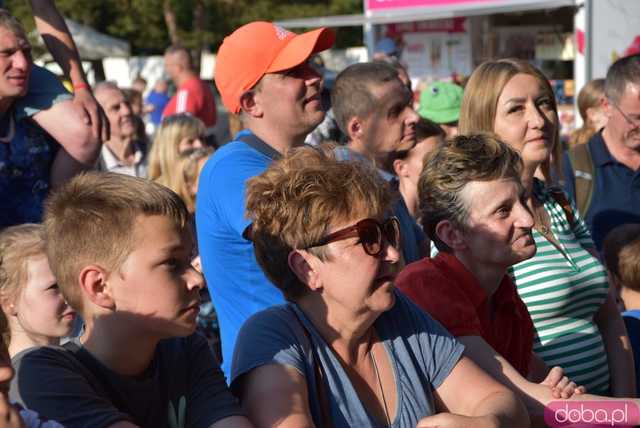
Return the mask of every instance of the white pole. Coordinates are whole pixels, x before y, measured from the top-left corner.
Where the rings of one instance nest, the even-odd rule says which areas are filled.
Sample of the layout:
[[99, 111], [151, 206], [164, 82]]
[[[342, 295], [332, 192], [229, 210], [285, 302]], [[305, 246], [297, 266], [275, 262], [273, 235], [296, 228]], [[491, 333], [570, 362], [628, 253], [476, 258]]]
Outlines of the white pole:
[[576, 128], [582, 127], [582, 119], [579, 114], [577, 107], [577, 97], [580, 90], [590, 79], [591, 72], [589, 59], [591, 50], [590, 35], [591, 28], [589, 24], [591, 20], [590, 14], [591, 10], [590, 4], [591, 0], [576, 0], [577, 12], [574, 17], [574, 37], [575, 47], [574, 72], [574, 102], [575, 124]]

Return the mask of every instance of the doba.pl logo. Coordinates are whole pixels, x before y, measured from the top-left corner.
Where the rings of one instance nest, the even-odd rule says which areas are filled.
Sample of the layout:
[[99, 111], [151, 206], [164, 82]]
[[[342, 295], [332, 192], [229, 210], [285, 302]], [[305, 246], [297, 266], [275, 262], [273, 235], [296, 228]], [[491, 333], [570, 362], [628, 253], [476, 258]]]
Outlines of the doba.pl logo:
[[640, 409], [634, 401], [628, 400], [586, 401], [552, 401], [545, 409], [544, 417], [547, 425], [553, 428], [562, 427], [578, 427], [582, 428], [593, 427], [621, 427], [634, 426], [640, 423]]

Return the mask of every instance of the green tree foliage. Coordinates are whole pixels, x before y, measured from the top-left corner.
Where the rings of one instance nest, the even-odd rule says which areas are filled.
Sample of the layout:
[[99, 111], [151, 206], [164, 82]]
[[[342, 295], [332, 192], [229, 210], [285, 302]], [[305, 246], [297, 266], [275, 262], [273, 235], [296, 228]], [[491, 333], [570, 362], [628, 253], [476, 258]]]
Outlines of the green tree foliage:
[[[255, 20], [273, 21], [318, 16], [362, 13], [362, 0], [56, 0], [56, 5], [63, 15], [104, 33], [130, 41], [133, 55], [162, 53], [171, 42], [163, 11], [167, 5], [174, 14], [177, 28], [177, 34], [181, 43], [195, 50], [206, 49], [213, 51], [217, 49], [225, 36], [239, 26]], [[5, 5], [23, 24], [29, 32], [33, 30], [34, 24], [27, 0], [5, 0]], [[357, 27], [338, 30], [338, 47], [344, 47], [362, 44], [362, 29]]]

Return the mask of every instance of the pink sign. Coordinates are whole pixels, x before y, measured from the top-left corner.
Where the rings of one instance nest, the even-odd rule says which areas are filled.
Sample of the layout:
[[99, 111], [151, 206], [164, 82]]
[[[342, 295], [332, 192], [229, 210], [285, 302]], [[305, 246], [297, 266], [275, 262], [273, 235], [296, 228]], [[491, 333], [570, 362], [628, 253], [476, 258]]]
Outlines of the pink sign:
[[366, 0], [367, 8], [369, 10], [383, 10], [416, 7], [431, 7], [435, 6], [438, 7], [456, 5], [478, 3], [484, 3], [496, 0]]
[[407, 33], [432, 33], [437, 32], [460, 33], [466, 32], [465, 24], [466, 18], [462, 17], [455, 17], [449, 19], [431, 20], [427, 21], [409, 22], [394, 24], [387, 24], [385, 34], [389, 37], [400, 35]]

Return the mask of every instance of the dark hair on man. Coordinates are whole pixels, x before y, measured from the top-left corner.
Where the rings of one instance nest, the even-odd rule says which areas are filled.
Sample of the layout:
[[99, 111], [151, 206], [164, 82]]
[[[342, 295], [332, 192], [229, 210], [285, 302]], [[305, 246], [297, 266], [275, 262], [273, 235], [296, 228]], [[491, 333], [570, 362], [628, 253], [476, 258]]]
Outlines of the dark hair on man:
[[193, 62], [190, 51], [185, 47], [181, 45], [177, 44], [176, 45], [172, 45], [168, 47], [165, 51], [165, 55], [175, 55], [183, 65], [188, 66], [190, 69], [193, 65]]
[[626, 88], [627, 84], [631, 83], [640, 84], [640, 54], [636, 54], [619, 59], [610, 66], [607, 72], [605, 83], [605, 96], [615, 103], [619, 102]]
[[345, 135], [349, 135], [347, 128], [349, 120], [354, 117], [367, 118], [377, 104], [377, 100], [372, 91], [373, 87], [395, 80], [399, 79], [397, 70], [392, 65], [381, 62], [354, 63], [338, 74], [331, 95], [331, 100], [334, 116], [339, 127]]

